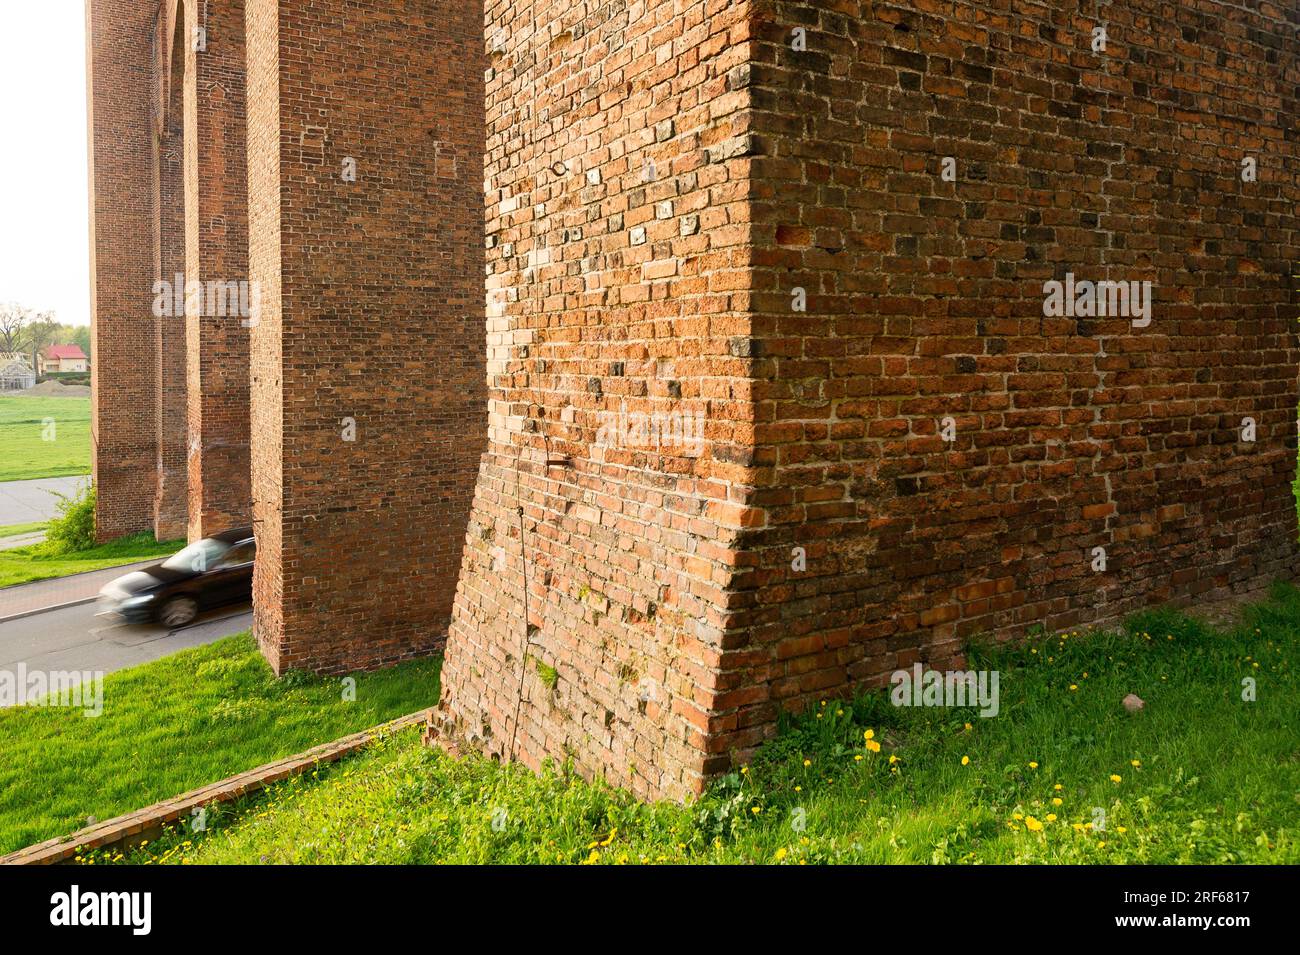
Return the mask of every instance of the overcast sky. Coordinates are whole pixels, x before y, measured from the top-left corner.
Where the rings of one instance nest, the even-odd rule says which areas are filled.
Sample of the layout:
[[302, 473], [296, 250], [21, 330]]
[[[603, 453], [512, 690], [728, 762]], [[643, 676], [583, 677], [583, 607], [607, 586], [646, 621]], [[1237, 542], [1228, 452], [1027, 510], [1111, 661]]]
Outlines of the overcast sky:
[[89, 291], [85, 79], [84, 0], [0, 0], [0, 301], [16, 301], [33, 309], [55, 311], [57, 320], [72, 324], [89, 324]]

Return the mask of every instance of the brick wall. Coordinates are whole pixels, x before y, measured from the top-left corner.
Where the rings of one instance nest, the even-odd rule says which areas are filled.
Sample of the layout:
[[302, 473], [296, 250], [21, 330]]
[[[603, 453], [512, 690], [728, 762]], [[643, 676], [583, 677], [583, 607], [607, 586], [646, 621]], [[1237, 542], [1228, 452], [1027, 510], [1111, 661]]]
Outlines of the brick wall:
[[[154, 166], [156, 188], [154, 222], [155, 273], [164, 290], [185, 273], [184, 146], [184, 21], [172, 4], [171, 16], [158, 17], [155, 46], [158, 98]], [[156, 483], [154, 507], [154, 533], [158, 540], [182, 538], [188, 534], [187, 414], [185, 317], [155, 308], [155, 399]]]
[[[1211, 2], [1107, 6], [1107, 49], [1093, 52], [1091, 6], [948, 4], [764, 3], [543, 6], [535, 12], [489, 4], [488, 165], [490, 443], [475, 498], [434, 733], [535, 765], [548, 755], [651, 795], [680, 795], [775, 733], [777, 712], [882, 680], [897, 666], [959, 662], [966, 638], [1097, 622], [1157, 602], [1219, 596], [1292, 571], [1295, 557], [1296, 354], [1290, 276], [1297, 254], [1296, 13]], [[1152, 281], [1153, 319], [1045, 317], [1046, 281]], [[633, 448], [607, 414], [704, 408], [704, 446], [698, 455]], [[1246, 156], [1258, 160], [1258, 182], [1241, 181]], [[652, 155], [660, 171], [650, 183], [638, 173]], [[1245, 417], [1256, 421], [1256, 441], [1240, 440]], [[1093, 572], [1094, 548], [1106, 549], [1106, 571]]]
[[[488, 4], [487, 165], [489, 451], [480, 470], [444, 670], [439, 733], [537, 766], [543, 757], [572, 758], [580, 770], [647, 794], [686, 794], [702, 783], [708, 737], [719, 730], [713, 714], [727, 701], [718, 677], [737, 555], [731, 542], [747, 517], [738, 485], [754, 436], [745, 344], [749, 338], [747, 94], [730, 88], [727, 72], [750, 58], [748, 4], [713, 2], [587, 5], [554, 2], [533, 8]], [[659, 420], [658, 440], [646, 427]]]
[[154, 70], [153, 45], [155, 9], [150, 4], [125, 6], [115, 0], [87, 0], [87, 71], [92, 343], [92, 405], [93, 479], [98, 491], [96, 516], [99, 538], [108, 539], [154, 527], [155, 419], [148, 411], [154, 406], [155, 330], [151, 309], [155, 264], [152, 238], [153, 188]]
[[[1224, 2], [1106, 4], [1107, 48], [1093, 51], [1093, 4], [1021, 5], [1012, 16], [999, 4], [764, 4], [751, 80], [761, 157], [755, 161], [755, 393], [763, 526], [746, 539], [759, 565], [740, 582], [744, 647], [721, 664], [730, 676], [763, 692], [736, 712], [742, 725], [760, 715], [766, 736], [777, 709], [798, 707], [920, 661], [942, 668], [977, 634], [1016, 637], [1035, 625], [1054, 630], [1105, 620], [1157, 603], [1224, 596], [1295, 567], [1297, 354], [1290, 276], [1300, 250], [1296, 137], [1297, 11], [1266, 4], [1255, 13]], [[1145, 328], [1124, 317], [1044, 317], [1044, 282], [1080, 280], [1152, 281], [1155, 305]], [[760, 734], [741, 732], [727, 739], [741, 759]], [[1242, 181], [1244, 157], [1258, 161], [1258, 182]], [[807, 312], [791, 310], [795, 287], [807, 289]], [[807, 51], [791, 49], [795, 27], [806, 29]], [[1257, 441], [1240, 439], [1246, 417], [1257, 423]], [[795, 546], [805, 549], [807, 570], [792, 569]], [[1106, 550], [1106, 571], [1094, 571], [1095, 547]], [[945, 156], [955, 160], [954, 182], [942, 176]]]
[[[255, 290], [243, 283], [248, 283], [248, 233], [245, 95], [244, 0], [224, 0], [214, 3], [183, 0], [186, 27], [184, 100], [185, 250], [187, 279], [201, 283], [205, 291], [203, 309], [189, 309], [186, 316], [186, 353], [190, 538], [198, 538], [249, 523], [252, 508], [249, 451], [249, 327]], [[215, 282], [227, 291], [220, 295], [207, 295]], [[202, 30], [202, 42], [194, 43], [194, 30]]]
[[483, 431], [481, 10], [471, 4], [406, 0], [377, 9], [339, 0], [305, 3], [247, 0], [247, 29], [250, 274], [263, 287], [263, 319], [252, 331], [251, 359], [253, 494], [259, 553], [255, 576], [255, 633], [275, 669], [305, 668], [328, 672], [377, 666], [433, 651], [445, 636]]

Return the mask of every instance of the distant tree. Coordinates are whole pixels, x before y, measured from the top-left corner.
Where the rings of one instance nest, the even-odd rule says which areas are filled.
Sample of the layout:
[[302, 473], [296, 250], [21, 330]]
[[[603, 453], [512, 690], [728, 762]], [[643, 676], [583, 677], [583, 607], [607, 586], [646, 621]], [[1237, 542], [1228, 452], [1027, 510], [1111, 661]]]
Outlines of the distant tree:
[[32, 311], [14, 303], [2, 303], [0, 307], [0, 351], [9, 352], [16, 352], [24, 350], [25, 346], [26, 329], [32, 317]]
[[69, 343], [75, 344], [79, 346], [88, 358], [91, 354], [91, 336], [89, 326], [71, 326], [72, 331], [68, 338]]
[[36, 366], [38, 352], [48, 345], [59, 343], [60, 326], [54, 319], [54, 312], [35, 314], [27, 324], [23, 339], [23, 345], [25, 349], [32, 357], [33, 367]]

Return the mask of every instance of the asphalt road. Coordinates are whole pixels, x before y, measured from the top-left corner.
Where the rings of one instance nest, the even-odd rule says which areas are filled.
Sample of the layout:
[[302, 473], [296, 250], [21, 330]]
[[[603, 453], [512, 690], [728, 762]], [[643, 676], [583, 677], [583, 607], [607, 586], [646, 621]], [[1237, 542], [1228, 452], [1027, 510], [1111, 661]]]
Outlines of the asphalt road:
[[22, 481], [0, 482], [0, 526], [37, 522], [47, 520], [57, 515], [58, 498], [55, 492], [70, 496], [90, 480], [88, 476], [73, 476]]
[[161, 625], [126, 625], [108, 617], [97, 617], [98, 604], [91, 602], [40, 613], [0, 624], [0, 670], [17, 674], [17, 664], [24, 664], [27, 672], [110, 672], [160, 658], [186, 648], [203, 645], [252, 627], [252, 611], [247, 604], [221, 608], [200, 616], [193, 624], [173, 630]]

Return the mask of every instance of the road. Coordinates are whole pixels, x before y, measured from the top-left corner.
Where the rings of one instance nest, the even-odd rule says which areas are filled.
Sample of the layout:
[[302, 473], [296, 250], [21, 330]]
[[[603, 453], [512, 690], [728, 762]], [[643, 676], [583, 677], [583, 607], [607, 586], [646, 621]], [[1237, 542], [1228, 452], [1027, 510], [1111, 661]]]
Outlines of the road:
[[58, 494], [70, 496], [90, 480], [88, 476], [73, 476], [22, 481], [0, 482], [0, 526], [14, 525], [42, 521], [57, 516]]
[[252, 611], [247, 604], [221, 608], [199, 617], [193, 624], [173, 630], [160, 625], [134, 626], [115, 622], [112, 618], [96, 616], [98, 604], [91, 602], [40, 613], [0, 623], [0, 670], [16, 674], [18, 665], [23, 664], [27, 672], [110, 672], [154, 660], [187, 648], [203, 645], [252, 627]]

